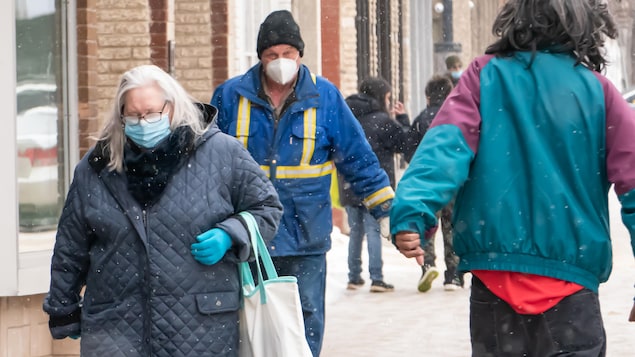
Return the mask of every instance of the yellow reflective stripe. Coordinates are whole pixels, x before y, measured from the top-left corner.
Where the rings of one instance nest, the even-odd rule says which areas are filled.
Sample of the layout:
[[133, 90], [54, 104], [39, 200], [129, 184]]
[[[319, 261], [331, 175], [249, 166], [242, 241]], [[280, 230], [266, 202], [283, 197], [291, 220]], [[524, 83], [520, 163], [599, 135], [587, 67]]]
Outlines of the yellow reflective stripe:
[[250, 114], [251, 104], [249, 100], [241, 96], [240, 99], [239, 104], [237, 121], [236, 136], [242, 143], [245, 148], [249, 147], [248, 146], [249, 129], [250, 121]]
[[394, 198], [394, 192], [392, 187], [388, 186], [372, 194], [366, 198], [363, 202], [365, 206], [371, 209], [389, 199]]
[[[333, 167], [332, 160], [322, 164], [316, 165], [285, 166], [276, 166], [276, 179], [289, 179], [312, 178], [320, 177], [329, 175], [332, 173]], [[260, 165], [261, 168], [268, 176], [270, 171], [270, 167], [265, 165]]]
[[316, 84], [316, 74], [312, 73], [310, 74], [311, 76], [311, 78], [314, 84]]
[[303, 150], [300, 165], [309, 165], [314, 152], [315, 147], [316, 133], [316, 108], [310, 108], [304, 111], [304, 131]]
[[269, 179], [270, 177], [270, 167], [266, 165], [260, 165], [260, 167], [264, 172]]

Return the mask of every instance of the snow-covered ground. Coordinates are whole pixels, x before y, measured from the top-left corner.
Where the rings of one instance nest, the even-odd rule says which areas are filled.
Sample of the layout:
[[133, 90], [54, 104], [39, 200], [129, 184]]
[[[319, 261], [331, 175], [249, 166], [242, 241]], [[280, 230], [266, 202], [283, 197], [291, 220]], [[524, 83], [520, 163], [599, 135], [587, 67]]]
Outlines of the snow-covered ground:
[[[426, 293], [420, 293], [415, 289], [420, 273], [420, 269], [413, 260], [409, 260], [400, 255], [393, 246], [385, 242], [383, 251], [385, 280], [395, 285], [395, 291], [390, 293], [371, 293], [366, 265], [362, 276], [367, 282], [363, 289], [356, 291], [346, 290], [347, 276], [347, 251], [348, 237], [336, 230], [332, 233], [333, 248], [328, 254], [328, 267], [326, 307], [326, 331], [321, 357], [361, 356], [414, 356], [463, 357], [471, 355], [469, 336], [469, 286], [462, 290], [451, 292], [444, 291], [441, 276], [435, 281], [431, 290]], [[614, 265], [611, 279], [600, 287], [600, 298], [608, 342], [607, 356], [635, 356], [635, 324], [627, 321], [635, 293], [635, 261], [630, 245], [630, 238], [619, 217], [619, 203], [611, 192], [611, 228], [614, 245]], [[444, 269], [442, 257], [442, 239], [437, 236], [437, 265], [440, 271]], [[367, 265], [367, 256], [363, 254], [363, 262]], [[466, 281], [469, 285], [470, 278], [467, 274]]]

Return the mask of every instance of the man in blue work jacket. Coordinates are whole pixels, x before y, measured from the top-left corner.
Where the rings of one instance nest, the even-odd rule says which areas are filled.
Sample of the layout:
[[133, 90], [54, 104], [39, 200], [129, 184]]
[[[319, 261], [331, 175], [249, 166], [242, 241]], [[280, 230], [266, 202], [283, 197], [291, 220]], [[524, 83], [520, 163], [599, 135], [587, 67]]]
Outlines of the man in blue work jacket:
[[330, 193], [331, 173], [335, 167], [351, 185], [356, 195], [362, 198], [369, 211], [380, 223], [382, 234], [388, 238], [388, 214], [394, 194], [387, 177], [366, 139], [362, 128], [349, 109], [338, 89], [323, 77], [313, 75], [306, 66], [300, 64], [304, 47], [299, 28], [289, 11], [273, 11], [260, 26], [257, 43], [257, 51], [260, 61], [244, 74], [227, 81], [215, 90], [211, 103], [219, 109], [218, 125], [222, 131], [239, 139], [273, 182], [285, 210], [277, 236], [267, 244], [279, 275], [297, 276], [305, 323], [305, 334], [314, 356], [319, 356], [323, 338], [326, 273], [326, 254], [331, 246], [332, 217]]

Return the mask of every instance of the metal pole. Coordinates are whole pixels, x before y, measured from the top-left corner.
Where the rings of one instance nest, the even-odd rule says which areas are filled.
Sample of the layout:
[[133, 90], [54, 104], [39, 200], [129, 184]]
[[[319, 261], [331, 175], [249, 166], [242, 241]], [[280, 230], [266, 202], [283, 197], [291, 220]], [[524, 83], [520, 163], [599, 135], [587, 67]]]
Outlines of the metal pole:
[[443, 26], [442, 26], [444, 42], [449, 43], [453, 43], [453, 7], [452, 0], [443, 0], [444, 9], [442, 19], [443, 17]]

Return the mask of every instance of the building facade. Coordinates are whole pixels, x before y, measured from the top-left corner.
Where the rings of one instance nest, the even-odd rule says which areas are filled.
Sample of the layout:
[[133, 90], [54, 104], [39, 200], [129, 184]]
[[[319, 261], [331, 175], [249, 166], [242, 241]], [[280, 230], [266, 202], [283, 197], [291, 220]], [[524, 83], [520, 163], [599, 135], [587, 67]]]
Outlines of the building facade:
[[[75, 166], [90, 147], [108, 109], [120, 75], [132, 66], [153, 63], [172, 74], [200, 101], [208, 102], [214, 88], [228, 78], [242, 73], [257, 62], [256, 39], [259, 25], [269, 12], [276, 9], [290, 9], [300, 25], [306, 46], [303, 62], [313, 71], [326, 77], [338, 86], [345, 96], [356, 92], [358, 81], [367, 76], [383, 76], [393, 85], [394, 97], [403, 101], [413, 117], [426, 106], [423, 91], [426, 82], [434, 73], [443, 72], [441, 55], [435, 53], [435, 44], [443, 41], [443, 12], [435, 12], [435, 5], [440, 2], [453, 7], [453, 42], [460, 43], [459, 54], [465, 63], [482, 52], [491, 39], [491, 23], [502, 0], [130, 0], [9, 0], [0, 14], [0, 41], [6, 53], [0, 57], [0, 103], [11, 120], [6, 120], [8, 127], [0, 133], [0, 154], [5, 172], [0, 178], [5, 194], [0, 203], [0, 226], [4, 230], [0, 242], [0, 292], [0, 357], [79, 356], [79, 342], [68, 339], [53, 342], [48, 331], [48, 320], [41, 307], [49, 282], [50, 259], [55, 238], [55, 228]], [[633, 82], [632, 43], [633, 9], [632, 0], [615, 7], [623, 37], [618, 42], [624, 63], [624, 87]]]

